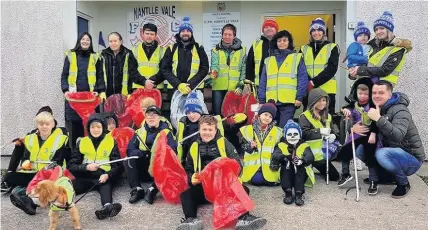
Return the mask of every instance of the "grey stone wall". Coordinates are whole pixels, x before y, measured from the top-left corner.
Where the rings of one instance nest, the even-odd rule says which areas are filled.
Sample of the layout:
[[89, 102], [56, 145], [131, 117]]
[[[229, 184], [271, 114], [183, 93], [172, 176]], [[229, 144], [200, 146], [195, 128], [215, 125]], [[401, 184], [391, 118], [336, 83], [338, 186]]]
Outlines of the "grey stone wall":
[[391, 12], [395, 20], [395, 24], [394, 32], [396, 36], [409, 39], [413, 42], [413, 50], [407, 56], [406, 62], [399, 80], [396, 91], [402, 92], [408, 95], [411, 101], [410, 108], [415, 122], [419, 130], [427, 154], [428, 151], [428, 121], [427, 117], [428, 111], [428, 64], [427, 60], [428, 54], [428, 23], [428, 2], [420, 1], [416, 2], [400, 1], [387, 2], [371, 1], [358, 1], [356, 4], [357, 19], [362, 20], [369, 24], [372, 28], [374, 21], [386, 10]]

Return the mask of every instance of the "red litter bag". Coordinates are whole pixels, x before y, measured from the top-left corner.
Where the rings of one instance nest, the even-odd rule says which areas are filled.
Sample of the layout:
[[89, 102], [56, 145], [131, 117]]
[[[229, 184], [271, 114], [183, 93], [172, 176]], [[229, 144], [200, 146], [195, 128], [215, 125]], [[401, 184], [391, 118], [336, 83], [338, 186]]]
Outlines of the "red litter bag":
[[128, 127], [123, 127], [125, 128], [115, 128], [112, 132], [112, 136], [116, 141], [117, 142], [121, 158], [125, 158], [127, 155], [127, 148], [129, 143], [133, 136], [135, 132], [132, 128]]
[[91, 115], [95, 113], [95, 108], [101, 103], [101, 99], [93, 93], [91, 92], [75, 92], [67, 94], [66, 98], [68, 101], [72, 109], [73, 109], [78, 113], [82, 120], [83, 126], [85, 130], [85, 137], [87, 134], [86, 125], [88, 120]]
[[236, 114], [237, 113], [242, 113], [246, 114], [248, 118], [247, 120], [247, 124], [251, 124], [255, 115], [255, 113], [251, 111], [251, 105], [255, 104], [259, 104], [258, 103], [254, 95], [250, 93], [239, 95], [232, 91], [228, 91], [230, 92], [227, 92], [223, 101], [222, 108], [222, 116], [225, 117]]
[[56, 168], [48, 169], [43, 169], [37, 172], [37, 173], [33, 178], [28, 185], [25, 192], [29, 193], [35, 188], [38, 183], [44, 180], [50, 180], [55, 181], [61, 177], [64, 176], [68, 177], [71, 181], [72, 180], [76, 179], [74, 177], [68, 169], [63, 169], [59, 166], [54, 167]]
[[245, 191], [242, 185], [239, 181], [238, 177], [240, 170], [240, 166], [236, 160], [227, 158], [220, 158], [213, 161], [207, 165], [199, 175], [205, 194], [206, 199], [214, 204], [213, 219], [214, 228], [216, 229], [228, 226], [236, 222], [238, 218], [248, 211], [252, 210], [256, 207], [253, 202]]
[[150, 89], [152, 90], [141, 88], [134, 91], [129, 98], [126, 103], [126, 113], [130, 115], [132, 118], [132, 120], [137, 127], [140, 128], [143, 121], [145, 117], [144, 118], [144, 113], [142, 110], [141, 104], [144, 99], [150, 97], [154, 99], [157, 107], [161, 108], [162, 104], [162, 97], [161, 92], [157, 89]]
[[126, 112], [126, 104], [127, 98], [125, 95], [119, 94], [115, 94], [108, 97], [104, 104], [104, 112], [113, 112], [117, 116], [119, 123], [117, 127], [130, 127], [132, 124], [132, 117], [128, 114]]
[[161, 132], [159, 139], [157, 141], [155, 150], [152, 156], [151, 168], [152, 170], [152, 175], [157, 186], [159, 190], [167, 202], [175, 204], [180, 203], [180, 194], [184, 191], [188, 189], [187, 179], [187, 175], [175, 153], [167, 143], [167, 136], [165, 132]]

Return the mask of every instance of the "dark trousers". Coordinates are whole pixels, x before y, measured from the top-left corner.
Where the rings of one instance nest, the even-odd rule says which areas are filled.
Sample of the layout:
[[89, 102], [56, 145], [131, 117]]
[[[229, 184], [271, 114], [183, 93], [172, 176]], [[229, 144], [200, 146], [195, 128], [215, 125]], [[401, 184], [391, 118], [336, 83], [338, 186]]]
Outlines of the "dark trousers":
[[16, 145], [12, 153], [8, 167], [7, 171], [10, 172], [15, 172], [17, 169], [22, 158], [24, 154], [25, 149], [24, 145], [19, 145], [21, 146]]
[[[95, 186], [93, 190], [97, 190], [99, 192], [101, 199], [101, 204], [104, 205], [107, 203], [112, 203], [113, 201], [112, 195], [113, 185], [113, 180], [108, 179], [105, 183]], [[98, 182], [98, 179], [87, 178], [81, 177], [76, 177], [73, 181], [73, 186], [75, 191], [77, 195], [82, 194], [86, 192]]]
[[294, 187], [295, 193], [297, 192], [301, 192], [303, 194], [305, 191], [304, 186], [307, 176], [305, 167], [301, 166], [296, 166], [296, 170], [293, 164], [291, 162], [289, 168], [286, 167], [288, 163], [284, 163], [281, 167], [280, 174], [280, 180], [281, 186], [284, 192], [291, 192], [293, 187]]
[[[210, 203], [206, 200], [203, 188], [201, 184], [195, 186], [191, 185], [190, 188], [185, 191], [181, 193], [180, 197], [183, 211], [186, 219], [187, 218], [191, 217], [196, 218], [197, 216], [197, 210], [200, 205]], [[244, 185], [243, 186], [244, 190], [249, 194], [249, 188]]]
[[212, 90], [212, 110], [214, 115], [221, 115], [221, 113], [223, 101], [227, 92], [229, 92], [226, 90]]
[[282, 129], [289, 119], [293, 119], [293, 118], [296, 108], [294, 105], [295, 104], [285, 104], [281, 105], [277, 105], [277, 112], [276, 116], [277, 126], [281, 127]]
[[[329, 106], [328, 108], [329, 114], [333, 115], [335, 112], [336, 96], [336, 94], [328, 94], [329, 98]], [[308, 95], [306, 95], [303, 99], [302, 103], [304, 107], [304, 110], [306, 110], [308, 105]]]
[[[153, 179], [148, 172], [148, 170], [150, 163], [150, 158], [146, 157], [141, 157], [143, 158], [133, 159], [129, 160], [129, 164], [132, 166], [130, 168], [128, 164], [125, 164], [125, 169], [130, 185], [131, 188], [141, 187], [141, 182], [149, 182], [153, 181]], [[154, 182], [153, 184], [154, 188], [156, 188]]]
[[21, 186], [23, 187], [27, 187], [31, 180], [33, 179], [36, 174], [37, 173], [24, 173], [11, 171], [13, 172], [7, 172], [4, 178], [5, 182], [11, 187]]
[[[338, 159], [340, 159], [342, 163], [342, 174], [349, 174], [350, 172], [349, 168], [350, 164], [350, 161], [353, 157], [352, 142], [350, 142], [344, 145], [343, 145], [339, 153], [338, 154]], [[376, 144], [369, 144], [368, 141], [368, 137], [370, 136], [362, 136], [354, 140], [356, 150], [358, 146], [363, 145], [364, 152], [369, 156], [373, 156], [375, 155], [376, 148]], [[368, 164], [371, 167], [375, 162], [374, 156], [370, 158]]]
[[[320, 161], [316, 161], [312, 163], [313, 167], [317, 169], [320, 173], [322, 175], [325, 177], [326, 177], [326, 161], [324, 160]], [[338, 171], [337, 170], [331, 162], [329, 162], [329, 180], [334, 181], [338, 181], [340, 176]]]
[[66, 127], [69, 133], [69, 138], [70, 148], [71, 148], [73, 152], [76, 146], [76, 141], [79, 137], [83, 137], [84, 135], [84, 129], [83, 125], [81, 121], [66, 121]]

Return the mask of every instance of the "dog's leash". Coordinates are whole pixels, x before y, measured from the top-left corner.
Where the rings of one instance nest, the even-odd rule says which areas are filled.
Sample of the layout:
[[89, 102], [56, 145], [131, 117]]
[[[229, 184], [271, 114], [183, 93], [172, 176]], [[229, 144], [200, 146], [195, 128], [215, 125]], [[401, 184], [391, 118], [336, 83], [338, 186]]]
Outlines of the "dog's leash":
[[91, 191], [92, 191], [92, 189], [96, 187], [96, 186], [100, 184], [100, 181], [96, 181], [98, 182], [96, 183], [86, 192], [80, 197], [75, 201], [74, 200], [74, 204], [76, 204], [84, 197]]

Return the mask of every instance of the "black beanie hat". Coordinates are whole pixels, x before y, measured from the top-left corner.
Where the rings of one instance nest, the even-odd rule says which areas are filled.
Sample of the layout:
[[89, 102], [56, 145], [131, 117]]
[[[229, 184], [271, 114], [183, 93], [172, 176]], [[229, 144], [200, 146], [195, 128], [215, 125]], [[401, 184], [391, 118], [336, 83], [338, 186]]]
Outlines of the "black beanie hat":
[[52, 109], [48, 106], [43, 106], [45, 107], [40, 108], [36, 115], [36, 116], [41, 113], [43, 112], [47, 112], [53, 115], [53, 113]]
[[151, 23], [146, 23], [145, 25], [144, 23], [143, 30], [143, 31], [148, 30], [148, 31], [152, 31], [156, 33], [157, 33], [157, 26]]

